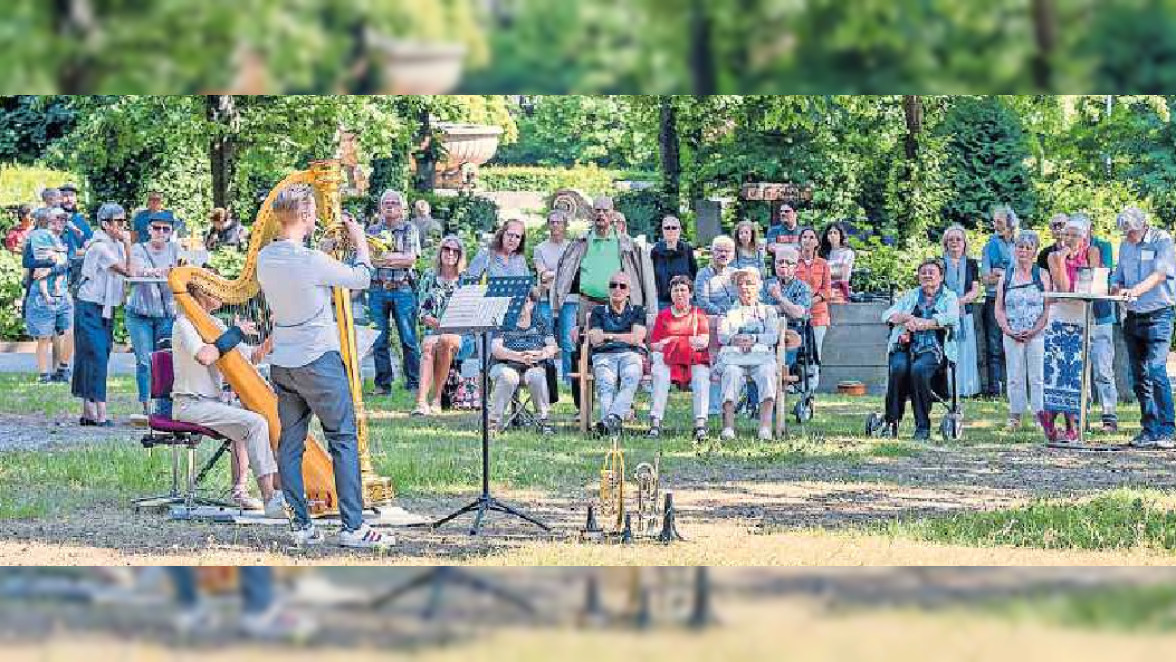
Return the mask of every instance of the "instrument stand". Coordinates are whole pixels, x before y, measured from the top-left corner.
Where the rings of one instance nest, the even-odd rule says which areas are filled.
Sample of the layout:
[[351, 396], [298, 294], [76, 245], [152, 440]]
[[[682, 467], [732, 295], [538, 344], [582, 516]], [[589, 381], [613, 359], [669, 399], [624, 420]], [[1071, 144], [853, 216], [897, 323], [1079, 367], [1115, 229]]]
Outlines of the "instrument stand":
[[408, 594], [420, 589], [428, 589], [430, 593], [428, 601], [421, 613], [422, 618], [429, 620], [436, 618], [440, 613], [444, 588], [448, 585], [459, 586], [472, 592], [487, 594], [502, 602], [509, 603], [528, 615], [534, 615], [536, 611], [534, 605], [524, 597], [489, 580], [478, 576], [469, 571], [452, 566], [438, 566], [423, 573], [403, 584], [372, 600], [370, 607], [381, 608]]
[[[446, 333], [462, 333], [477, 332], [481, 334], [481, 357], [482, 369], [481, 388], [482, 482], [482, 492], [476, 499], [450, 514], [434, 522], [433, 527], [437, 528], [464, 514], [475, 513], [473, 524], [469, 530], [469, 536], [477, 535], [488, 512], [498, 512], [521, 519], [540, 528], [547, 533], [551, 531], [549, 526], [535, 518], [491, 496], [489, 485], [489, 425], [488, 412], [489, 332], [503, 327], [502, 321], [511, 317], [506, 310], [508, 302], [514, 302], [518, 297], [517, 290], [522, 290], [524, 298], [530, 289], [531, 277], [513, 278], [490, 278], [491, 288], [483, 295], [477, 286], [462, 287], [452, 298], [441, 321], [441, 330]], [[507, 297], [490, 297], [494, 289], [505, 289]]]

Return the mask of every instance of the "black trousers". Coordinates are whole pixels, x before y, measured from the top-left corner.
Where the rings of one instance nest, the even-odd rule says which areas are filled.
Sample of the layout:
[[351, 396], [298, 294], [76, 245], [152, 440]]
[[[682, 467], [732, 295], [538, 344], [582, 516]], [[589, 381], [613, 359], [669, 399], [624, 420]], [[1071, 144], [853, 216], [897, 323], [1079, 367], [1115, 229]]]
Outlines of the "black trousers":
[[1003, 335], [995, 316], [995, 295], [985, 298], [982, 310], [983, 324], [983, 331], [985, 339], [985, 352], [987, 367], [987, 377], [986, 396], [998, 397], [1006, 392], [1006, 380], [1005, 361], [1003, 343]]
[[904, 416], [906, 400], [911, 399], [917, 430], [930, 431], [930, 412], [937, 395], [946, 393], [946, 364], [933, 352], [924, 352], [912, 360], [911, 354], [906, 349], [890, 353], [889, 362], [888, 386], [886, 397], [886, 421], [899, 424]]

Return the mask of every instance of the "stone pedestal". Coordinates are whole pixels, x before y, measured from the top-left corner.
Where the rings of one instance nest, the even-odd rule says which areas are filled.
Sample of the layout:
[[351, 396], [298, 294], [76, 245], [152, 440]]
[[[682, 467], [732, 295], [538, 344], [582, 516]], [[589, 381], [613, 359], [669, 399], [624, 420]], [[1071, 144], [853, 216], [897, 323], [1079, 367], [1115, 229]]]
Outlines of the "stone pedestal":
[[868, 394], [881, 395], [885, 393], [887, 374], [887, 351], [888, 326], [881, 321], [882, 314], [890, 305], [879, 302], [830, 305], [831, 323], [824, 342], [819, 392], [836, 392], [838, 382], [853, 380], [864, 382]]

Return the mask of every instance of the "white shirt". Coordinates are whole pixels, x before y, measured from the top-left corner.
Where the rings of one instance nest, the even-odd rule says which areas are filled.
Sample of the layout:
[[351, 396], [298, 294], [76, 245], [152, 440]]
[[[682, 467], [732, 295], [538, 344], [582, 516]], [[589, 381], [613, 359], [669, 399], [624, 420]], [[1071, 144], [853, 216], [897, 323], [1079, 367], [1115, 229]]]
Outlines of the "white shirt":
[[113, 265], [126, 262], [125, 249], [121, 242], [117, 242], [100, 230], [95, 232], [93, 242], [86, 251], [82, 269], [82, 280], [78, 289], [77, 300], [103, 305], [103, 318], [112, 319], [114, 308], [123, 304], [125, 277], [111, 269]]
[[[172, 335], [173, 375], [173, 396], [187, 396], [220, 400], [223, 386], [223, 378], [215, 363], [206, 367], [196, 360], [196, 354], [205, 344], [192, 322], [184, 315], [178, 315], [174, 321]], [[222, 333], [226, 328], [220, 320], [211, 318]]]
[[336, 260], [324, 253], [287, 240], [275, 240], [260, 251], [257, 260], [257, 278], [272, 314], [273, 324], [272, 338], [274, 347], [270, 359], [271, 365], [291, 368], [305, 366], [330, 351], [340, 351], [339, 330], [335, 322], [333, 311], [332, 287], [360, 290], [369, 288], [372, 268], [365, 264], [350, 266]]

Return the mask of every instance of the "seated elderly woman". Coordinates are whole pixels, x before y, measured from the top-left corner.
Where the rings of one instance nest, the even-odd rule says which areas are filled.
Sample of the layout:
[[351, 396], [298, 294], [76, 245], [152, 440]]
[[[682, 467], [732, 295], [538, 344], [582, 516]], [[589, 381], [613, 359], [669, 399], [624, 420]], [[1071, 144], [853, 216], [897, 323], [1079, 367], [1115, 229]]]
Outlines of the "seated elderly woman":
[[779, 319], [776, 309], [760, 302], [761, 278], [757, 269], [737, 271], [733, 278], [738, 291], [738, 301], [720, 320], [718, 328], [719, 350], [715, 369], [721, 373], [723, 419], [722, 440], [734, 439], [734, 408], [741, 389], [748, 376], [753, 379], [758, 393], [760, 422], [759, 438], [765, 440], [772, 439], [771, 423], [776, 394], [777, 368], [775, 349], [779, 336]]
[[689, 275], [676, 275], [670, 281], [671, 306], [658, 314], [651, 335], [651, 353], [652, 396], [649, 437], [659, 438], [671, 382], [680, 386], [689, 385], [692, 395], [695, 425], [694, 438], [696, 442], [706, 441], [710, 383], [709, 329], [707, 314], [691, 303], [693, 285]]
[[[780, 316], [787, 320], [789, 328], [799, 333], [803, 330], [803, 324], [810, 313], [812, 302], [812, 288], [804, 281], [797, 277], [797, 268], [799, 260], [799, 251], [794, 246], [785, 244], [777, 248], [774, 257], [774, 270], [776, 275], [766, 281], [761, 297], [762, 302], [775, 308]], [[790, 349], [786, 356], [789, 367], [795, 365], [798, 350]]]
[[551, 328], [545, 317], [533, 313], [541, 295], [538, 288], [532, 288], [519, 314], [513, 329], [496, 333], [489, 350], [493, 363], [489, 375], [491, 386], [488, 416], [490, 429], [501, 432], [501, 424], [504, 411], [521, 382], [525, 382], [530, 392], [538, 414], [541, 434], [551, 435], [554, 431], [548, 420], [550, 401], [546, 376], [547, 367], [559, 351]]
[[959, 301], [955, 293], [944, 286], [944, 266], [937, 258], [922, 261], [917, 271], [919, 286], [905, 293], [883, 315], [883, 321], [893, 325], [888, 343], [889, 367], [885, 421], [893, 437], [904, 415], [906, 399], [911, 398], [916, 424], [914, 440], [930, 439], [930, 412], [936, 392], [943, 394], [946, 386], [933, 390], [933, 380], [945, 375], [947, 363], [957, 361], [958, 351], [954, 335], [949, 333], [959, 322]]

